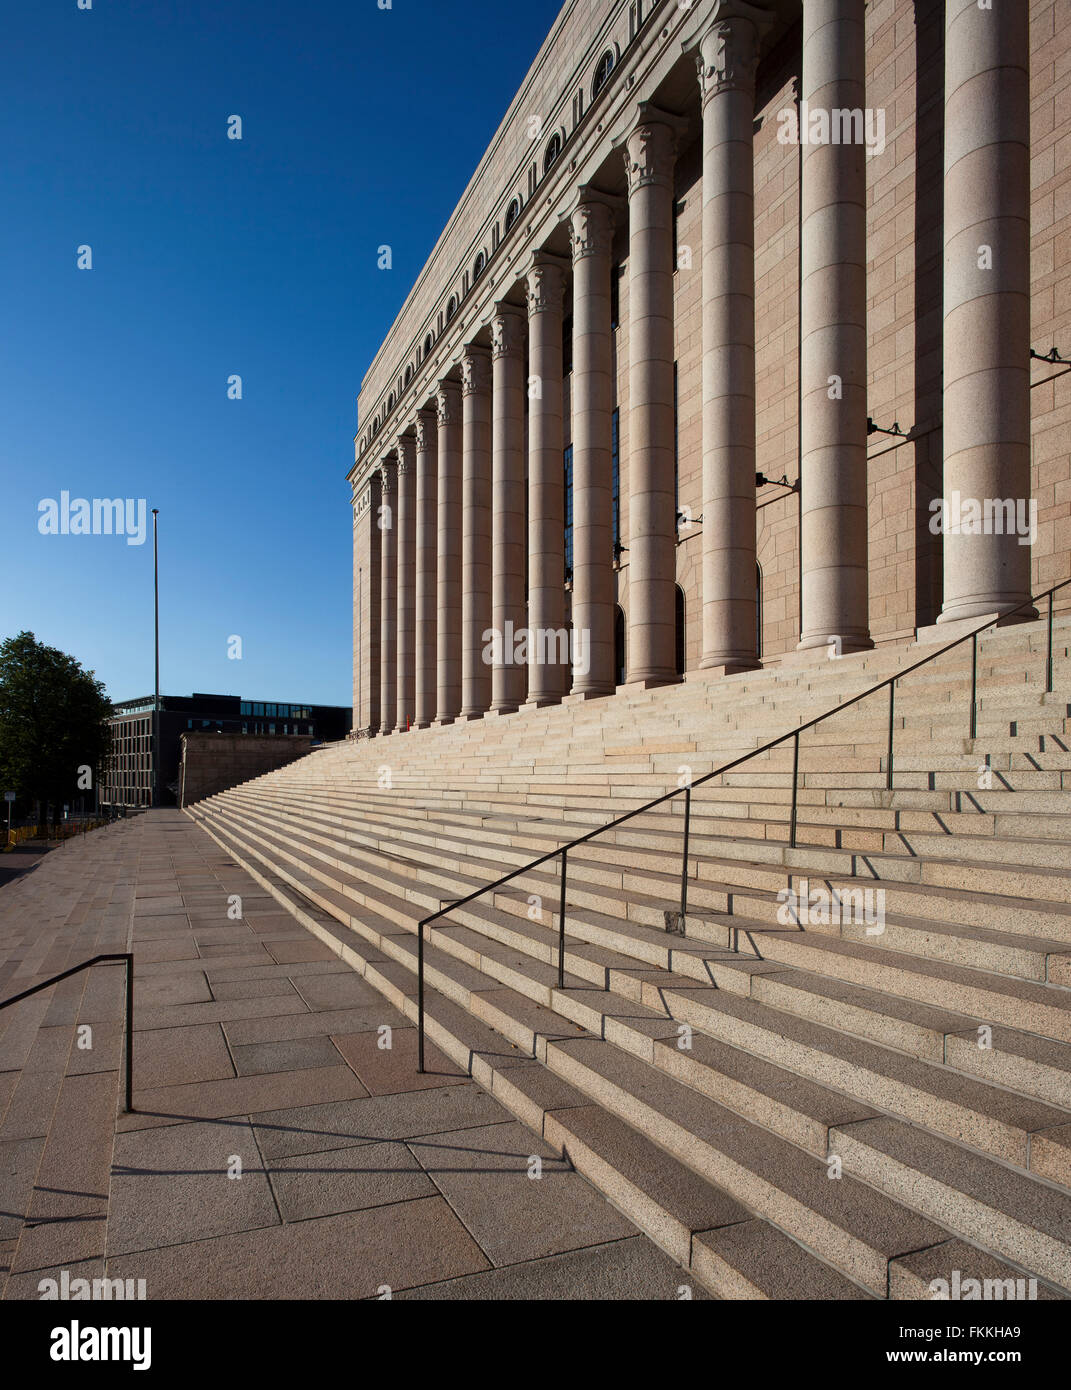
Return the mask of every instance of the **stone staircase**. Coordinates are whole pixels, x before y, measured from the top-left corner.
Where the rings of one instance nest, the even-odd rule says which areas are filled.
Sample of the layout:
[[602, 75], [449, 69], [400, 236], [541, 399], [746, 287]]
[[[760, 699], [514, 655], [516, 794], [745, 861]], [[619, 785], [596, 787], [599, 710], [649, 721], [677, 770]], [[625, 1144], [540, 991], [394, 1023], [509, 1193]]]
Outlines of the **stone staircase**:
[[[427, 1034], [717, 1296], [737, 1298], [932, 1298], [931, 1281], [1037, 1279], [1037, 1297], [1065, 1297], [1071, 1284], [1071, 618], [1056, 620], [1056, 693], [1044, 693], [1045, 624], [1000, 628], [979, 641], [977, 731], [969, 734], [970, 643], [907, 675], [896, 688], [894, 789], [887, 789], [888, 695], [881, 691], [801, 736], [796, 848], [789, 845], [792, 740], [693, 790], [684, 933], [677, 932], [685, 802], [681, 796], [569, 850], [564, 988], [558, 986], [558, 860], [533, 868], [435, 922], [426, 932]], [[194, 806], [191, 815], [288, 908], [410, 1018], [416, 1017], [416, 923], [433, 912], [672, 788], [758, 748], [920, 659], [927, 649], [905, 647], [614, 696], [329, 748]]]

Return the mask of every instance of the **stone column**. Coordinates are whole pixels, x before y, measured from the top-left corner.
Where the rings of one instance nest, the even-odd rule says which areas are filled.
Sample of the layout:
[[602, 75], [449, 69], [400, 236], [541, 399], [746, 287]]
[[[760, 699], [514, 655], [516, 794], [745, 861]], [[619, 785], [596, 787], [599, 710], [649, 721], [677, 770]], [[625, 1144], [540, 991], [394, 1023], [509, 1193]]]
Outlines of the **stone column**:
[[638, 122], [627, 138], [625, 156], [629, 193], [630, 242], [629, 257], [629, 526], [628, 551], [629, 659], [628, 682], [658, 685], [676, 680], [675, 625], [676, 513], [674, 471], [673, 367], [674, 363], [673, 242], [676, 118], [641, 102]]
[[573, 553], [572, 628], [577, 637], [575, 657], [587, 657], [587, 671], [574, 667], [572, 693], [592, 696], [612, 694], [615, 688], [613, 531], [612, 526], [612, 416], [613, 404], [611, 302], [611, 254], [614, 222], [612, 201], [585, 187], [571, 216], [573, 267], [573, 362], [572, 385], [573, 496]]
[[449, 724], [457, 718], [461, 707], [461, 534], [462, 516], [461, 395], [457, 382], [441, 382], [437, 397], [438, 448], [438, 553], [437, 576], [437, 680], [436, 725]]
[[437, 505], [438, 484], [436, 419], [434, 412], [423, 410], [418, 412], [416, 425], [415, 624], [415, 728], [427, 727], [436, 716], [436, 625]]
[[714, 23], [701, 38], [697, 61], [703, 115], [702, 370], [703, 445], [702, 462], [702, 667], [728, 672], [752, 669], [759, 665], [756, 613], [756, 484], [753, 124], [760, 34], [770, 20], [767, 13], [739, 0], [725, 0], [716, 7]]
[[354, 726], [372, 735], [379, 732], [380, 724], [381, 555], [380, 504], [380, 481], [378, 471], [369, 475], [359, 497], [356, 531], [355, 579], [359, 614], [355, 664], [359, 667], [355, 679], [356, 694], [354, 712]]
[[802, 93], [808, 121], [825, 118], [832, 136], [834, 111], [859, 111], [861, 120], [851, 131], [840, 129], [841, 140], [803, 143], [801, 203], [801, 504], [802, 630], [798, 650], [830, 646], [839, 654], [871, 647], [868, 612], [867, 449], [866, 149], [862, 114], [865, 110], [865, 0], [805, 0], [803, 11]]
[[562, 352], [564, 264], [559, 258], [538, 252], [527, 278], [529, 333], [529, 656], [528, 705], [540, 706], [559, 702], [567, 689], [567, 667], [562, 660], [562, 635], [565, 631], [564, 560], [563, 356]]
[[[946, 0], [944, 235], [944, 498], [948, 515], [944, 530], [944, 603], [939, 624], [1008, 612], [1030, 598], [1030, 546], [1008, 531], [1002, 503], [1020, 506], [1028, 519], [1030, 492], [1030, 203], [1029, 5], [1000, 2], [981, 10], [975, 0]], [[989, 508], [989, 534], [975, 534], [971, 505]]]
[[393, 731], [396, 714], [396, 600], [397, 519], [396, 512], [396, 465], [394, 459], [384, 459], [381, 469], [380, 540], [381, 557], [380, 612], [380, 641], [381, 647], [380, 680], [380, 732], [385, 735]]
[[397, 732], [406, 732], [413, 722], [415, 706], [415, 476], [412, 438], [400, 436], [397, 443], [397, 526], [397, 631], [396, 635], [397, 657]]
[[491, 625], [491, 363], [489, 349], [468, 344], [462, 356], [463, 400], [462, 601], [462, 719], [482, 718], [491, 704], [491, 665], [482, 658], [486, 641], [484, 635]]
[[516, 636], [525, 628], [525, 424], [524, 417], [526, 320], [524, 310], [508, 304], [498, 304], [492, 324], [493, 390], [492, 461], [492, 624], [498, 643], [492, 674], [492, 711], [503, 714], [516, 710], [525, 699], [527, 678], [524, 664], [513, 662]]

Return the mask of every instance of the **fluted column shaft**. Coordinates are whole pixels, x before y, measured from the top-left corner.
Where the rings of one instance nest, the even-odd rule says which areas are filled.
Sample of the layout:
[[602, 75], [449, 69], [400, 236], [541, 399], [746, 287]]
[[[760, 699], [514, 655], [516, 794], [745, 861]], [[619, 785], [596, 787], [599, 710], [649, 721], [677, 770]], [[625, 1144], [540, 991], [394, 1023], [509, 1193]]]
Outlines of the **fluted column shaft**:
[[420, 411], [417, 418], [416, 433], [415, 599], [415, 725], [420, 728], [427, 727], [436, 716], [436, 637], [437, 497], [438, 493], [436, 417], [432, 411]]
[[397, 690], [396, 729], [401, 732], [407, 731], [413, 721], [415, 710], [415, 480], [413, 440], [407, 436], [398, 439], [397, 494]]
[[438, 442], [438, 549], [437, 582], [437, 682], [436, 724], [448, 724], [458, 717], [461, 706], [461, 535], [462, 515], [461, 395], [459, 386], [453, 382], [443, 382], [437, 396]]
[[756, 502], [754, 188], [753, 124], [758, 41], [765, 14], [748, 5], [720, 5], [716, 20], [701, 40], [698, 66], [703, 115], [702, 380], [703, 435], [702, 456], [702, 667], [736, 671], [759, 665], [756, 611]]
[[394, 730], [396, 711], [396, 680], [397, 568], [396, 463], [388, 459], [381, 465], [381, 499], [379, 513], [381, 564], [380, 604], [380, 733], [387, 734]]
[[381, 493], [379, 472], [374, 471], [369, 475], [360, 505], [359, 534], [364, 544], [357, 566], [360, 612], [360, 639], [357, 658], [362, 667], [357, 680], [360, 696], [360, 709], [355, 708], [354, 724], [372, 736], [380, 730], [381, 637], [381, 572], [382, 566], [380, 516]]
[[[866, 149], [861, 128], [847, 141], [803, 142], [801, 200], [801, 505], [802, 627], [799, 649], [833, 645], [841, 653], [870, 647], [868, 604], [867, 523], [867, 426]], [[802, 91], [807, 112], [865, 111], [865, 0], [805, 0], [803, 11]]]
[[462, 618], [462, 719], [479, 718], [489, 710], [491, 693], [491, 665], [484, 660], [485, 635], [491, 624], [491, 363], [489, 349], [467, 345], [462, 359], [463, 387]]
[[628, 136], [625, 157], [629, 188], [630, 247], [629, 258], [629, 432], [630, 441], [628, 570], [629, 682], [665, 683], [677, 679], [675, 644], [675, 562], [676, 528], [674, 470], [674, 421], [673, 220], [675, 131], [658, 111], [643, 109], [639, 123]]
[[[1015, 609], [1031, 595], [1030, 549], [1004, 522], [993, 524], [1004, 500], [1030, 511], [1030, 198], [1029, 5], [1000, 2], [981, 10], [975, 0], [946, 0], [944, 234], [944, 500], [948, 509], [944, 540], [944, 605], [938, 623]], [[990, 508], [989, 534], [976, 534], [972, 516], [960, 508], [971, 501]]]
[[499, 305], [492, 324], [493, 390], [492, 455], [492, 625], [495, 635], [491, 709], [502, 714], [516, 710], [525, 699], [527, 678], [524, 663], [514, 662], [515, 638], [525, 626], [525, 504], [524, 411], [526, 318], [523, 310], [510, 305]]
[[541, 253], [527, 277], [529, 325], [529, 630], [529, 671], [527, 704], [544, 705], [560, 701], [567, 687], [567, 666], [563, 663], [564, 605], [564, 503], [562, 314], [564, 282], [562, 263]]
[[[612, 416], [613, 402], [611, 300], [611, 261], [613, 214], [609, 205], [582, 189], [581, 200], [571, 217], [573, 265], [573, 364], [572, 389], [573, 497], [572, 627], [578, 636], [572, 693], [595, 695], [612, 694], [615, 687], [613, 535], [612, 526]], [[586, 654], [588, 670], [579, 669]]]

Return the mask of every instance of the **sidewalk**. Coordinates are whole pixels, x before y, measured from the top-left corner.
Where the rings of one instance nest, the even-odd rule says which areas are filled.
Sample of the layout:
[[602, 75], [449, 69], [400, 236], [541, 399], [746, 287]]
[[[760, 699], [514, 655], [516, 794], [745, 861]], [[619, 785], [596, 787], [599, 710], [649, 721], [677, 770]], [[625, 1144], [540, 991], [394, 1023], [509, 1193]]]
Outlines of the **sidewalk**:
[[101, 951], [135, 951], [135, 1115], [121, 1114], [122, 968], [99, 966], [0, 1013], [0, 1287], [7, 1299], [36, 1298], [43, 1277], [145, 1279], [147, 1298], [679, 1298], [688, 1277], [550, 1149], [432, 1047], [427, 1076], [415, 1073], [415, 1030], [378, 993], [286, 913], [199, 828], [177, 811], [163, 810], [111, 826], [53, 852], [33, 873], [0, 889], [0, 997]]

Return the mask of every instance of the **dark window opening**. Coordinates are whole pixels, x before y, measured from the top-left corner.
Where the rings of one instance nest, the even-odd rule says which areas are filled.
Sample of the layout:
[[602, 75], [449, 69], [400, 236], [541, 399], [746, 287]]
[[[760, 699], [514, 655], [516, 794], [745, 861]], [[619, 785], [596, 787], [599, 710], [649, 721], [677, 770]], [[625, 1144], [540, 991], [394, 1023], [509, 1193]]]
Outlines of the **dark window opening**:
[[619, 408], [615, 408], [612, 417], [611, 452], [612, 466], [612, 490], [611, 495], [613, 544], [615, 561], [619, 560], [622, 553], [621, 534], [620, 483], [619, 431], [620, 413]]
[[683, 591], [680, 585], [675, 585], [675, 626], [676, 670], [678, 675], [683, 676], [685, 672], [685, 600]]
[[615, 683], [619, 686], [625, 684], [626, 656], [626, 630], [623, 610], [620, 605], [615, 605], [614, 636]]
[[565, 562], [565, 580], [568, 584], [572, 580], [573, 558], [573, 445], [571, 444], [564, 450], [564, 468], [563, 472], [565, 529], [564, 536]]
[[615, 54], [608, 50], [600, 60], [595, 73], [592, 88], [592, 100], [596, 97], [606, 84], [615, 66]]

